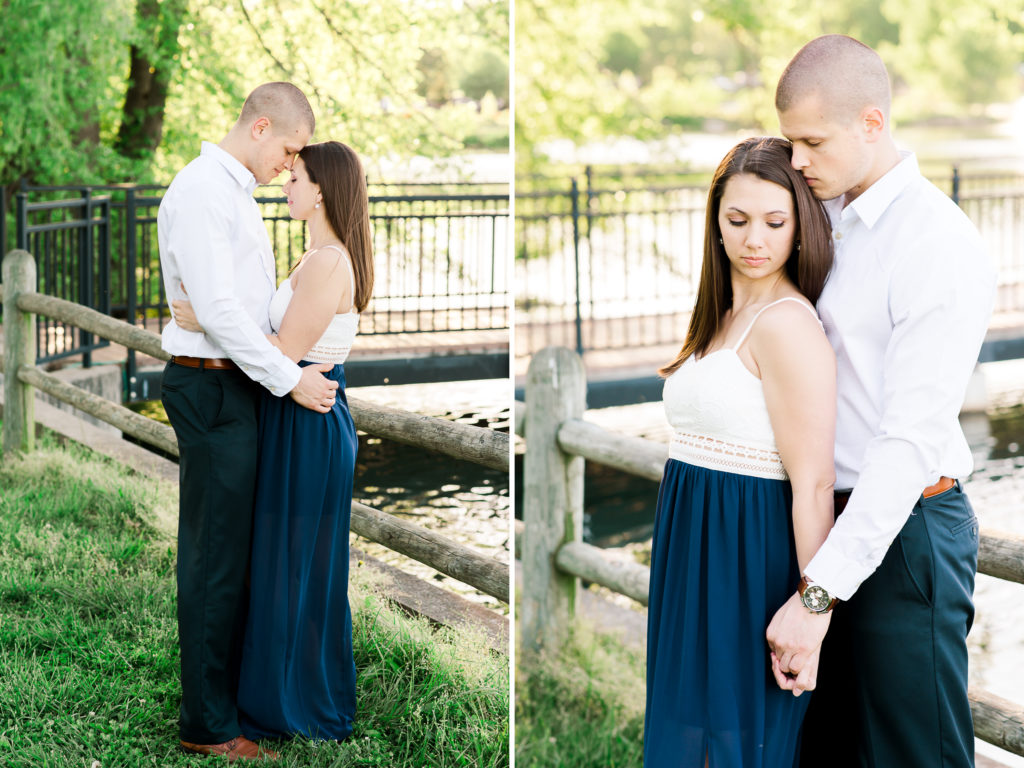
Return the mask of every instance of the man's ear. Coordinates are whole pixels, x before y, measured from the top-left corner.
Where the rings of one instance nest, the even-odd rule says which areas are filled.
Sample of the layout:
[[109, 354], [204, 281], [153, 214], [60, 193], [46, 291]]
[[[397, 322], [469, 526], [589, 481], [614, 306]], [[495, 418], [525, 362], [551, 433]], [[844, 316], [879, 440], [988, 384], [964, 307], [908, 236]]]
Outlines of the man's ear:
[[252, 138], [257, 141], [261, 141], [264, 135], [269, 135], [270, 127], [270, 120], [266, 117], [260, 117], [253, 122], [250, 129]]
[[861, 112], [860, 123], [863, 131], [868, 142], [873, 142], [877, 141], [884, 135], [886, 126], [886, 119], [880, 108], [876, 107], [867, 107]]

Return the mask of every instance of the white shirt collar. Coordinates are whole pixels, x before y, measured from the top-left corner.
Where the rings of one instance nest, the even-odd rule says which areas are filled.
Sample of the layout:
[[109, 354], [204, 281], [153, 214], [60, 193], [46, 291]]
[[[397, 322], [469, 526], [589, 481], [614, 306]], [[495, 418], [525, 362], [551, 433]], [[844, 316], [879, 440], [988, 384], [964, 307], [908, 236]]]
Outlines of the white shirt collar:
[[916, 179], [921, 177], [916, 157], [912, 152], [900, 151], [902, 160], [874, 183], [843, 210], [842, 218], [855, 213], [870, 230], [899, 195]]
[[232, 155], [214, 143], [203, 141], [201, 145], [201, 155], [209, 155], [218, 161], [250, 196], [255, 190], [257, 185], [254, 175]]

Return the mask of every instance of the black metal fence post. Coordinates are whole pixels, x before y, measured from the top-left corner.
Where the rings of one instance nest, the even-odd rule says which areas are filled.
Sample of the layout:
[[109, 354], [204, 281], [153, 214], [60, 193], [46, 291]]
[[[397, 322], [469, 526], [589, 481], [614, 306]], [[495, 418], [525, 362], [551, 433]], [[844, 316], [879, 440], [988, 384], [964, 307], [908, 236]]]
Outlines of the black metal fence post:
[[0, 184], [0, 253], [6, 254], [8, 250], [7, 235], [8, 237], [7, 226], [7, 218], [8, 212], [6, 187]]
[[[594, 181], [594, 168], [588, 164], [585, 168], [586, 188], [584, 216], [585, 214], [586, 228], [584, 236], [587, 246], [586, 256], [588, 260], [587, 274], [588, 278], [589, 314], [594, 318], [594, 299], [596, 295], [594, 282], [595, 276], [594, 251], [592, 247], [593, 239], [593, 230], [598, 197], [598, 192], [595, 188]], [[595, 342], [596, 333], [592, 325], [588, 339], [588, 343], [593, 346]]]
[[579, 251], [580, 237], [579, 191], [577, 177], [572, 177], [571, 182], [571, 208], [573, 235], [573, 243], [575, 278], [575, 322], [576, 350], [578, 354], [582, 355], [584, 350], [582, 332], [580, 276], [580, 255]]
[[[93, 285], [94, 253], [92, 231], [92, 191], [85, 187], [82, 191], [83, 199], [83, 214], [84, 225], [79, 234], [79, 290], [78, 303], [84, 306], [93, 307]], [[82, 362], [83, 368], [91, 368], [91, 346], [93, 342], [92, 334], [79, 328], [79, 343], [84, 349], [82, 355]]]
[[[126, 218], [125, 222], [126, 266], [124, 287], [126, 303], [126, 321], [134, 326], [137, 322], [137, 289], [136, 282], [137, 240], [136, 201], [134, 189], [130, 188], [126, 192]], [[130, 348], [127, 352], [126, 371], [126, 388], [129, 400], [134, 401], [137, 397], [137, 363], [135, 350]]]
[[951, 198], [955, 204], [960, 205], [960, 177], [958, 165], [954, 164], [952, 167], [952, 181]]
[[22, 250], [28, 250], [27, 195], [25, 192], [18, 192], [16, 196], [16, 243], [15, 247]]
[[111, 311], [111, 215], [112, 200], [108, 197], [99, 202], [102, 214], [98, 240], [99, 290], [96, 296], [96, 308], [105, 314], [109, 315]]

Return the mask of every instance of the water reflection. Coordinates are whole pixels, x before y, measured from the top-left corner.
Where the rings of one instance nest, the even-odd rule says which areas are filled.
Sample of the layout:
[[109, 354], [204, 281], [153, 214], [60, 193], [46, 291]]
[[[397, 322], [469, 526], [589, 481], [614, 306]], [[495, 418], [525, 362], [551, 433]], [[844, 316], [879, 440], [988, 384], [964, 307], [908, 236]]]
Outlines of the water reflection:
[[[497, 557], [507, 562], [510, 543], [509, 524], [509, 486], [507, 473], [360, 433], [354, 499], [440, 533], [489, 557]], [[508, 382], [503, 380], [483, 380], [479, 381], [355, 388], [349, 389], [350, 396], [379, 404], [508, 432], [509, 414]], [[369, 554], [468, 598], [507, 613], [507, 607], [495, 599], [382, 546], [354, 536], [353, 544]]]

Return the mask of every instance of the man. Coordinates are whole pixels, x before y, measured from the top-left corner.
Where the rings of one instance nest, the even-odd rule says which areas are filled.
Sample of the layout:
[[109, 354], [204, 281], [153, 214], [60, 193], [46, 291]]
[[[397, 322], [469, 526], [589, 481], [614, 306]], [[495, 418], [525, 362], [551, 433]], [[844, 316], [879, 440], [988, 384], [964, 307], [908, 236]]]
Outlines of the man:
[[188, 333], [171, 321], [163, 332], [162, 347], [173, 356], [163, 375], [162, 398], [180, 447], [180, 502], [177, 575], [182, 694], [180, 725], [181, 749], [191, 753], [227, 755], [228, 759], [257, 759], [269, 754], [241, 735], [235, 702], [247, 604], [246, 586], [256, 473], [256, 418], [260, 384], [277, 396], [289, 394], [302, 406], [325, 414], [333, 403], [337, 384], [321, 375], [330, 365], [298, 367], [265, 338], [270, 331], [268, 310], [277, 282], [270, 243], [253, 192], [258, 184], [267, 184], [287, 168], [311, 137], [316, 123], [307, 100], [300, 90], [288, 83], [267, 83], [256, 88], [246, 100], [236, 123], [219, 145], [203, 142], [200, 156], [178, 173], [164, 196], [158, 212], [158, 236], [165, 291], [169, 301], [187, 297], [205, 333]]
[[836, 525], [807, 568], [799, 590], [778, 612], [767, 630], [776, 680], [796, 694], [814, 688], [820, 649], [820, 675], [804, 727], [802, 766], [871, 766], [877, 768], [941, 768], [974, 766], [973, 727], [967, 696], [967, 635], [973, 619], [972, 595], [977, 558], [977, 521], [959, 483], [972, 471], [972, 457], [957, 418], [988, 324], [994, 293], [994, 269], [976, 229], [950, 199], [921, 176], [914, 155], [898, 151], [890, 133], [890, 86], [885, 66], [875, 52], [852, 38], [833, 34], [813, 40], [797, 53], [780, 80], [775, 98], [782, 133], [794, 143], [792, 163], [827, 207], [832, 223], [836, 262], [817, 307], [837, 357]]

